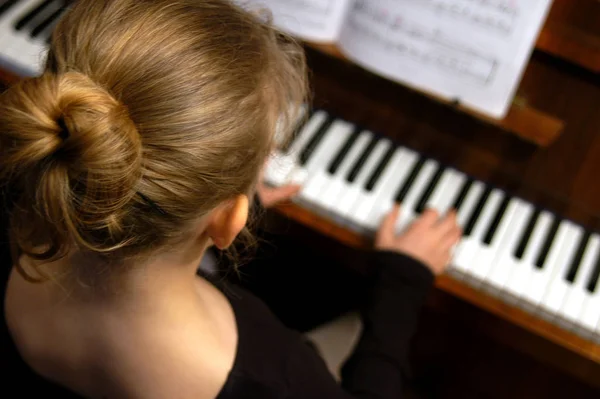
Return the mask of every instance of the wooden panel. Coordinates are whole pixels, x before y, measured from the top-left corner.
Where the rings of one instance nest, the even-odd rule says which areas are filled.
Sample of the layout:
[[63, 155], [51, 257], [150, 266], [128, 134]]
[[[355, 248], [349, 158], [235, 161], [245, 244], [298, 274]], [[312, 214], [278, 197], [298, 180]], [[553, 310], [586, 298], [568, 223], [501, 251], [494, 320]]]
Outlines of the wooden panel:
[[536, 48], [567, 60], [595, 72], [600, 72], [600, 3], [596, 0], [555, 0], [536, 44]]
[[[523, 98], [516, 98], [505, 118], [498, 120], [451, 102], [435, 95], [424, 91], [418, 91], [422, 94], [453, 108], [454, 110], [465, 113], [479, 120], [514, 134], [526, 140], [542, 146], [546, 146], [552, 143], [561, 133], [564, 127], [563, 121], [549, 114], [546, 114], [534, 108], [527, 104], [527, 100]], [[349, 62], [336, 46], [328, 44], [306, 43], [308, 46], [331, 56], [345, 60]], [[410, 90], [408, 87], [404, 90]]]

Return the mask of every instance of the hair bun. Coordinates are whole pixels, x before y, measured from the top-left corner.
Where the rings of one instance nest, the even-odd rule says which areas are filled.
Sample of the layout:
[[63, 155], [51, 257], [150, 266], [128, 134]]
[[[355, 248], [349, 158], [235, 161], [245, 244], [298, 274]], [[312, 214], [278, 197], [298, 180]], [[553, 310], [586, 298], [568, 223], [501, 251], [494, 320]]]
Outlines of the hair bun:
[[0, 135], [0, 178], [9, 180], [29, 196], [30, 205], [43, 209], [44, 217], [49, 224], [61, 225], [77, 238], [82, 238], [79, 232], [107, 228], [115, 234], [120, 230], [118, 212], [132, 197], [141, 172], [141, 138], [125, 107], [106, 90], [81, 73], [71, 72], [60, 75], [46, 74], [39, 77], [22, 81], [2, 94], [0, 105], [0, 120], [2, 124]]

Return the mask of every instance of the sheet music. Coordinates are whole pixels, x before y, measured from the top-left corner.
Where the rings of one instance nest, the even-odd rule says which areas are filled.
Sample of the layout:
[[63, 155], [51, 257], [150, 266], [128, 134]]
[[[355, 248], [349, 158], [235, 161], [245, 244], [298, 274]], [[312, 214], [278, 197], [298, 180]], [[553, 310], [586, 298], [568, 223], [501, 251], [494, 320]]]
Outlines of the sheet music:
[[337, 40], [343, 22], [346, 16], [346, 12], [351, 3], [351, 0], [236, 0], [237, 3], [245, 7], [245, 3], [253, 7], [262, 6], [271, 10], [273, 15], [274, 23], [277, 27], [295, 36], [308, 40], [318, 42], [333, 42]]
[[340, 34], [339, 44], [343, 52], [357, 63], [384, 76], [420, 90], [426, 91], [449, 100], [458, 100], [465, 106], [495, 118], [501, 118], [506, 115], [552, 0], [354, 0]]

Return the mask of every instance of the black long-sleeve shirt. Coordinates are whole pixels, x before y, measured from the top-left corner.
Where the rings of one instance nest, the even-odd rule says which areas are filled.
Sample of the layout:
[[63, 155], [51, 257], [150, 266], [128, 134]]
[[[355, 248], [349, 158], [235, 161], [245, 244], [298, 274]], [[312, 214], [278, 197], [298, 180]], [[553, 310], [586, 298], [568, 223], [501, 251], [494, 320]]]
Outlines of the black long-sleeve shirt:
[[433, 274], [420, 263], [410, 257], [390, 252], [379, 252], [372, 255], [373, 267], [377, 269], [372, 289], [362, 310], [364, 326], [361, 338], [342, 370], [342, 385], [338, 384], [327, 369], [325, 363], [300, 334], [283, 327], [263, 303], [247, 291], [234, 287], [224, 290], [232, 304], [238, 324], [239, 334], [238, 352], [234, 366], [218, 399], [261, 398], [313, 399], [388, 398], [402, 398], [403, 380], [406, 375], [410, 340], [416, 328], [418, 314], [433, 280]]

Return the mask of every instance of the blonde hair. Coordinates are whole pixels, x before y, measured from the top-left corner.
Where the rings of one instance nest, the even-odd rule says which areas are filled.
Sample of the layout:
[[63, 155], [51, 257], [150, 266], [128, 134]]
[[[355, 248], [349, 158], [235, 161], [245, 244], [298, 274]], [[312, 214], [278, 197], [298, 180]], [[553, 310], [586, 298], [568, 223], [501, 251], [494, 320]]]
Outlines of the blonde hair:
[[112, 263], [160, 250], [181, 240], [189, 224], [230, 198], [251, 192], [271, 147], [277, 119], [285, 129], [292, 125], [294, 111], [306, 98], [306, 76], [304, 54], [295, 42], [259, 18], [224, 0], [81, 0], [63, 18], [54, 30], [44, 73], [39, 77], [23, 80], [0, 96], [0, 183], [12, 198], [10, 230], [14, 261], [19, 269], [19, 257], [23, 254], [44, 262], [56, 260], [71, 250], [89, 251]]

